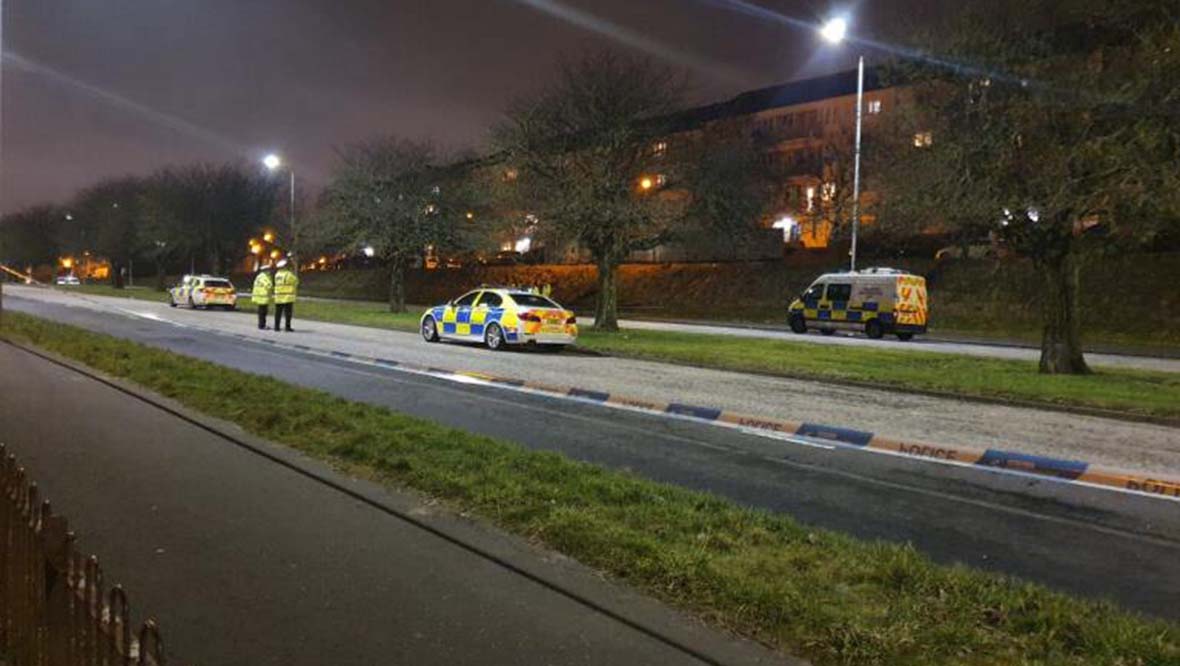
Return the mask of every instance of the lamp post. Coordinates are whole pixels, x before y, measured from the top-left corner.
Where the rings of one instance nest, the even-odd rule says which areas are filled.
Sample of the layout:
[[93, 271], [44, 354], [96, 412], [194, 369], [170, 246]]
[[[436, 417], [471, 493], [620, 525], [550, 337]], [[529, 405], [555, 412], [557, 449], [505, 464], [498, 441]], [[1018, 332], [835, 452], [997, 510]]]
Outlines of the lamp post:
[[[854, 176], [852, 210], [852, 232], [850, 254], [850, 270], [856, 272], [857, 246], [860, 217], [859, 205], [860, 201], [861, 148], [862, 138], [864, 71], [864, 56], [858, 56], [855, 141], [854, 154]], [[834, 44], [839, 44], [845, 39], [848, 27], [847, 20], [841, 17], [837, 17], [830, 20], [821, 27], [820, 34], [827, 42]]]
[[[296, 224], [295, 209], [295, 174], [292, 167], [287, 166], [287, 170], [289, 174], [289, 221], [292, 237], [292, 253], [297, 252], [298, 244], [298, 236]], [[277, 154], [271, 153], [264, 157], [263, 164], [269, 171], [273, 172], [283, 167], [283, 161]], [[297, 271], [298, 262], [296, 253], [296, 259], [294, 262]]]

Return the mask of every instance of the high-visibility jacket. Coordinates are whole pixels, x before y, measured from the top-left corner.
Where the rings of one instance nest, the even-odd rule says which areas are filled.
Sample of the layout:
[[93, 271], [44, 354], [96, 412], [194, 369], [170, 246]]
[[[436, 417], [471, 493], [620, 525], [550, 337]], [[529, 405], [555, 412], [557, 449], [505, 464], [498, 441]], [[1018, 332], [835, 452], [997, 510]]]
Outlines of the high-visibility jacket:
[[295, 273], [288, 268], [282, 268], [276, 272], [274, 284], [274, 300], [275, 304], [287, 304], [296, 302], [296, 294], [299, 280]]
[[274, 282], [267, 271], [260, 271], [254, 280], [252, 292], [252, 300], [255, 305], [270, 305], [274, 300]]

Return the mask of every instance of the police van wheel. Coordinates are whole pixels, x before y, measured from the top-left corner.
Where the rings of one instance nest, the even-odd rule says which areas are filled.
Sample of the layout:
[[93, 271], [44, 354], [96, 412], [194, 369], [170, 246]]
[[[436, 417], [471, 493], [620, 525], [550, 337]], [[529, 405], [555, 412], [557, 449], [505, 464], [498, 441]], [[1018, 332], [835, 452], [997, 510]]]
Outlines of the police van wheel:
[[881, 339], [884, 334], [884, 330], [882, 324], [878, 321], [874, 319], [866, 323], [865, 330], [866, 335], [871, 339]]
[[425, 341], [430, 342], [437, 342], [439, 338], [437, 330], [437, 325], [433, 317], [426, 317], [421, 324], [421, 334]]
[[914, 334], [910, 332], [900, 332], [896, 334], [897, 338], [901, 341], [910, 341], [914, 336]]
[[794, 315], [789, 318], [788, 324], [791, 330], [797, 334], [803, 334], [807, 332], [807, 328], [806, 323], [803, 317], [798, 315]]
[[832, 328], [821, 328], [820, 331], [822, 335], [826, 336], [830, 336], [835, 334], [836, 330]]
[[499, 325], [493, 323], [488, 326], [485, 333], [485, 344], [490, 350], [499, 351], [505, 347], [505, 344], [503, 332]]
[[170, 293], [169, 296], [169, 306], [173, 308], [177, 308], [177, 304], [174, 298]]

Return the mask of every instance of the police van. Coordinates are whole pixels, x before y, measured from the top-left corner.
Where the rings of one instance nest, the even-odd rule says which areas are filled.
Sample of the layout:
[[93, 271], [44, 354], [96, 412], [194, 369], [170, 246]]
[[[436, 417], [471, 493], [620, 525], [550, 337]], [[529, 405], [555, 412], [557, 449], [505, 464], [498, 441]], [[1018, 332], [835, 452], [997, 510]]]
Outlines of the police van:
[[838, 330], [863, 331], [869, 338], [879, 339], [888, 334], [896, 335], [901, 341], [908, 341], [916, 334], [923, 334], [927, 332], [928, 310], [926, 283], [923, 277], [892, 268], [870, 268], [862, 271], [824, 274], [817, 279], [797, 298], [788, 306], [788, 322], [793, 332], [802, 334], [813, 328], [828, 336]]

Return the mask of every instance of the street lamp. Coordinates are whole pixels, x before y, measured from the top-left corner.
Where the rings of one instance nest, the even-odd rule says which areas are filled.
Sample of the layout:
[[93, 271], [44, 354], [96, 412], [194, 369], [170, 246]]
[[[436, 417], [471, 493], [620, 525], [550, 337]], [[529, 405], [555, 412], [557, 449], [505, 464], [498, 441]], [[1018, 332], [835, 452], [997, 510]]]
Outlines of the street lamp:
[[[854, 164], [854, 176], [852, 210], [852, 234], [850, 254], [850, 270], [855, 272], [856, 268], [857, 248], [857, 243], [860, 219], [860, 213], [859, 209], [860, 199], [861, 146], [862, 138], [864, 71], [864, 55], [859, 55], [858, 62]], [[848, 23], [844, 17], [836, 17], [831, 19], [822, 26], [819, 31], [822, 38], [832, 44], [839, 44], [847, 37]]]
[[[290, 188], [289, 221], [292, 237], [292, 249], [297, 251], [298, 243], [298, 238], [295, 214], [295, 174], [292, 167], [288, 166]], [[272, 153], [265, 156], [262, 161], [263, 164], [269, 171], [274, 172], [283, 167], [283, 160], [276, 154]]]

